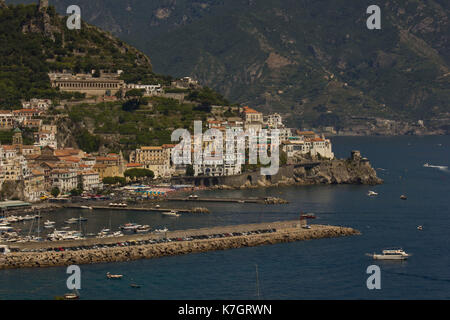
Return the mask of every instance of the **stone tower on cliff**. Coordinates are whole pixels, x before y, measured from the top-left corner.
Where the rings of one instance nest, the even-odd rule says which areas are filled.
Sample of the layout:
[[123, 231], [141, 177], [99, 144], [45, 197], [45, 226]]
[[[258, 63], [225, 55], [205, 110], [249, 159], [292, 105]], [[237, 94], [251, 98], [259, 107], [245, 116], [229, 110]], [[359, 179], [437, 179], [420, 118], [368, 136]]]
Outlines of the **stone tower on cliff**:
[[46, 11], [47, 7], [48, 9], [49, 4], [48, 0], [39, 0], [39, 11]]

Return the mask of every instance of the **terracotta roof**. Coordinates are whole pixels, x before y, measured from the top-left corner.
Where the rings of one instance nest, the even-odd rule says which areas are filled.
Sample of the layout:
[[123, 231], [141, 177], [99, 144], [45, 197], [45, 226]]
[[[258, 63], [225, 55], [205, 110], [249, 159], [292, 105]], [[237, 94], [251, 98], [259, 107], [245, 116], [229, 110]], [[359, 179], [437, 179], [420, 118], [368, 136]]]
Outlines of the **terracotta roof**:
[[261, 113], [253, 109], [246, 106], [245, 108], [244, 106], [244, 113]]
[[316, 134], [312, 131], [297, 131], [297, 134], [300, 135], [314, 135]]
[[109, 157], [96, 157], [96, 161], [117, 161], [117, 158]]
[[142, 167], [143, 165], [144, 164], [136, 163], [129, 163], [125, 165], [127, 166], [125, 167]]
[[160, 146], [149, 146], [145, 147], [141, 147], [141, 150], [162, 150], [162, 147]]
[[76, 157], [72, 156], [67, 156], [63, 157], [58, 157], [62, 160], [68, 162], [76, 162], [76, 163], [80, 162], [80, 159]]

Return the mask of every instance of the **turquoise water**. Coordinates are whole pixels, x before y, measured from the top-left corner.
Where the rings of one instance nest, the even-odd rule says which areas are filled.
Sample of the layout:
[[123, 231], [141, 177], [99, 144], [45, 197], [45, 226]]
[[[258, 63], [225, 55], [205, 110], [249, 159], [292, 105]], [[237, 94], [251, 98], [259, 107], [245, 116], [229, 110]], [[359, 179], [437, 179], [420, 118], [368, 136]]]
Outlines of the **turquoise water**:
[[[253, 204], [209, 204], [212, 215], [184, 215], [176, 219], [164, 217], [157, 213], [61, 211], [48, 216], [59, 223], [71, 216], [81, 214], [90, 218], [84, 227], [89, 233], [110, 225], [114, 228], [125, 222], [137, 222], [172, 229], [291, 219], [298, 218], [299, 211], [314, 212], [318, 217], [315, 223], [349, 226], [361, 230], [361, 236], [283, 244], [110, 264], [82, 265], [82, 280], [80, 293], [83, 299], [257, 299], [255, 265], [258, 265], [260, 293], [263, 299], [450, 299], [450, 269], [449, 246], [450, 214], [449, 209], [450, 171], [423, 167], [424, 163], [449, 166], [449, 136], [433, 137], [412, 137], [341, 137], [333, 139], [335, 152], [338, 157], [346, 157], [352, 149], [357, 149], [370, 159], [371, 163], [385, 183], [379, 186], [321, 186], [274, 188], [254, 190], [213, 192], [217, 196], [254, 196], [275, 195], [291, 201], [288, 205], [268, 206]], [[0, 299], [50, 299], [67, 292], [65, 268], [8, 270], [0, 272]], [[375, 262], [365, 255], [392, 246], [400, 246], [413, 255], [407, 262]], [[366, 286], [366, 267], [377, 263], [381, 269], [381, 290], [368, 290]], [[106, 280], [105, 273], [124, 273], [124, 279], [117, 281]], [[376, 190], [379, 197], [367, 197], [367, 190]], [[138, 289], [129, 287], [129, 283], [138, 283], [143, 286]], [[409, 197], [405, 202], [399, 199], [401, 193]], [[423, 232], [416, 229], [417, 225], [424, 225]]]

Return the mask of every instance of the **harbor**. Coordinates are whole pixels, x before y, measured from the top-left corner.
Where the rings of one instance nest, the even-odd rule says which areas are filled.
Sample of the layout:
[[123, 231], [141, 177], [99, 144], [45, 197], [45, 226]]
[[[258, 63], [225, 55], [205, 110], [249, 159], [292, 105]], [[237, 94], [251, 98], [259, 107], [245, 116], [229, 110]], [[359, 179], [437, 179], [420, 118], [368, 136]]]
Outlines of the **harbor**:
[[97, 238], [69, 241], [44, 242], [40, 243], [15, 243], [8, 246], [9, 253], [0, 255], [0, 269], [62, 266], [76, 264], [85, 264], [126, 261], [154, 258], [165, 256], [221, 250], [307, 240], [355, 235], [361, 234], [357, 230], [338, 226], [314, 225], [306, 229], [298, 220], [250, 224], [170, 231], [157, 234], [135, 235], [128, 235], [110, 238]]

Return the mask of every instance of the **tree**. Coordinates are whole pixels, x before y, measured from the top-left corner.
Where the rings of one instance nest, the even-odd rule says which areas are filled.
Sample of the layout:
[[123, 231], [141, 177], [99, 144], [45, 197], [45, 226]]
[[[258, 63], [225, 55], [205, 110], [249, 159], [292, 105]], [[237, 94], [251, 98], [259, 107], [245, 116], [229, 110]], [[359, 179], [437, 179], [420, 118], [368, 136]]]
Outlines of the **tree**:
[[134, 99], [127, 100], [127, 101], [123, 103], [122, 108], [122, 110], [129, 112], [131, 112], [135, 110], [139, 109], [139, 108], [141, 104], [141, 100], [136, 98], [132, 98]]
[[132, 89], [128, 91], [127, 91], [125, 95], [126, 98], [141, 98], [143, 95], [143, 89]]
[[52, 187], [51, 194], [52, 196], [56, 198], [60, 193], [60, 192], [59, 188], [55, 187], [53, 189]]
[[115, 184], [125, 185], [126, 183], [126, 179], [122, 177], [117, 177], [117, 176], [115, 177], [107, 177], [103, 178], [102, 182], [105, 184], [110, 185], [117, 185]]
[[125, 171], [124, 176], [133, 179], [141, 179], [146, 178], [153, 179], [154, 177], [154, 172], [150, 170], [141, 168], [134, 168]]
[[195, 173], [192, 165], [188, 165], [186, 168], [186, 176], [194, 176]]

